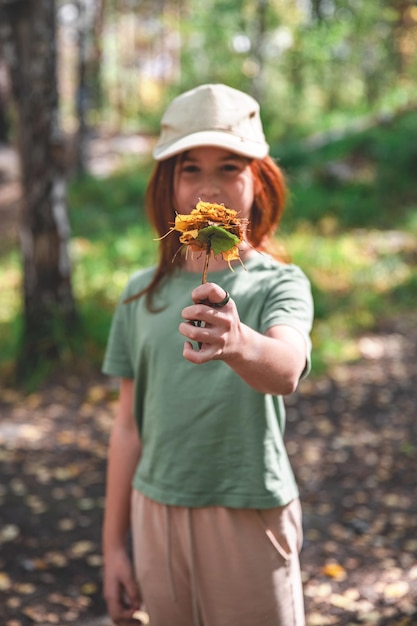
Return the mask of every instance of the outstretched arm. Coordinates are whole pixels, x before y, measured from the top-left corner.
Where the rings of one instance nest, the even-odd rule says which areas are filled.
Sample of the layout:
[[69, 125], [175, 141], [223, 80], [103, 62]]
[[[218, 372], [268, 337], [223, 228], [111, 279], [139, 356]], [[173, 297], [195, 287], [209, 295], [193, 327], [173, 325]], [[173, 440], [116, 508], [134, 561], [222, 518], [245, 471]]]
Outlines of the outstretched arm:
[[306, 343], [300, 332], [288, 325], [277, 325], [270, 328], [264, 335], [252, 329], [241, 322], [234, 302], [230, 300], [227, 305], [219, 309], [200, 304], [203, 299], [212, 302], [220, 302], [224, 297], [224, 289], [212, 283], [207, 283], [194, 289], [191, 296], [196, 304], [184, 309], [182, 313], [186, 320], [198, 319], [205, 323], [203, 327], [196, 327], [188, 322], [181, 323], [180, 332], [188, 339], [202, 343], [200, 351], [194, 350], [192, 345], [188, 340], [184, 346], [184, 357], [191, 362], [198, 364], [217, 359], [223, 360], [243, 379], [259, 392], [277, 395], [286, 395], [292, 393], [296, 388], [300, 377], [306, 365]]

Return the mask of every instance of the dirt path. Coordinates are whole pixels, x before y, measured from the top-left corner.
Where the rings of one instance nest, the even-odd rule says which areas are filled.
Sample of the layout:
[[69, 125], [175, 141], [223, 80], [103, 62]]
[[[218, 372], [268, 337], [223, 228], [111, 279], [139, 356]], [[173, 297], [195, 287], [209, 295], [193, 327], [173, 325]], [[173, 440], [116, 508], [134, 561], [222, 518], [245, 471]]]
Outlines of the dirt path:
[[[416, 447], [417, 362], [417, 331], [413, 319], [399, 319], [375, 336], [362, 339], [362, 347], [367, 356], [358, 364], [337, 369], [328, 379], [306, 381], [288, 404], [287, 443], [301, 489], [305, 520], [305, 542], [302, 558], [309, 626], [364, 624], [401, 626], [417, 624]], [[92, 624], [106, 624], [101, 588], [100, 528], [102, 519], [106, 446], [115, 401], [114, 384], [93, 372], [66, 372], [38, 392], [25, 397], [13, 389], [1, 389], [0, 412], [1, 529], [0, 534], [0, 623], [6, 626]]]
[[404, 626], [417, 624], [417, 537], [416, 533], [417, 391], [417, 325], [415, 317], [396, 320], [381, 330], [380, 334], [362, 339], [361, 346], [366, 357], [358, 364], [337, 369], [330, 378], [307, 383], [289, 410], [288, 444], [301, 489], [305, 515], [306, 539], [302, 557], [310, 626], [368, 624]]

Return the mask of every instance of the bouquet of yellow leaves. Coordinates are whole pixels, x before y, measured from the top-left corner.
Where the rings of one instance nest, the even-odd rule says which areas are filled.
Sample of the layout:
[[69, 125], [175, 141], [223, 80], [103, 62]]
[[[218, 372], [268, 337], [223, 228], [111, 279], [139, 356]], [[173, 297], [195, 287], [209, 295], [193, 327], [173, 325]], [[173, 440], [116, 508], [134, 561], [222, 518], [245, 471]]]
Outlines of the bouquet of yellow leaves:
[[209, 260], [212, 252], [214, 256], [221, 254], [222, 258], [229, 263], [233, 260], [240, 260], [238, 246], [244, 239], [242, 224], [242, 220], [237, 217], [237, 212], [227, 208], [222, 204], [199, 201], [190, 214], [177, 214], [174, 227], [169, 230], [181, 231], [180, 242], [193, 251], [202, 252], [206, 254], [202, 283], [206, 283]]
[[[190, 214], [176, 214], [175, 223], [161, 239], [166, 237], [173, 231], [181, 232], [180, 241], [185, 249], [206, 254], [202, 278], [202, 284], [207, 282], [208, 267], [211, 253], [215, 256], [221, 254], [222, 258], [229, 263], [230, 270], [231, 268], [230, 262], [234, 260], [240, 260], [238, 245], [244, 240], [243, 224], [248, 220], [238, 218], [235, 210], [228, 209], [222, 204], [204, 202], [200, 200]], [[137, 298], [141, 294], [137, 294], [128, 298], [123, 302], [128, 303]]]

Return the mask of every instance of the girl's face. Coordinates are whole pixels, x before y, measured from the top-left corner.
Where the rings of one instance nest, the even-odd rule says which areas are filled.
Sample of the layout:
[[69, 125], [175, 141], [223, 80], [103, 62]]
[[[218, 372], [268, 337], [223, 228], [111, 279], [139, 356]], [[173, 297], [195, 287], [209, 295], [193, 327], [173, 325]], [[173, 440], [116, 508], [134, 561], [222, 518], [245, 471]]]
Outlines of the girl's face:
[[175, 171], [174, 189], [177, 212], [187, 214], [194, 208], [199, 200], [215, 203], [224, 204], [226, 208], [236, 210], [240, 218], [249, 218], [254, 198], [254, 181], [248, 159], [221, 148], [213, 147], [200, 147], [187, 151], [178, 161]]

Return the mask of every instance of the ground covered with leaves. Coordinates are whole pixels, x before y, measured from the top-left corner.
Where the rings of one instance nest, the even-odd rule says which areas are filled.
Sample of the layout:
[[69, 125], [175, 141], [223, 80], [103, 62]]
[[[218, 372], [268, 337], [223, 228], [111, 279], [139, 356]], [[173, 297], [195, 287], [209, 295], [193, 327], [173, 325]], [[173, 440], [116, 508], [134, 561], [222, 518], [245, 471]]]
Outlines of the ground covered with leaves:
[[310, 626], [365, 624], [403, 626], [417, 624], [417, 545], [416, 522], [417, 515], [416, 480], [417, 456], [417, 367], [416, 363], [417, 343], [416, 317], [399, 318], [383, 327], [377, 335], [361, 338], [360, 345], [363, 358], [358, 364], [336, 368], [330, 377], [306, 383], [289, 408], [288, 445], [301, 488], [305, 520], [305, 542], [302, 558]]
[[[309, 626], [368, 624], [380, 626], [417, 625], [417, 500], [416, 496], [417, 418], [417, 331], [415, 319], [402, 318], [380, 329], [380, 333], [360, 339], [362, 359], [356, 364], [335, 368], [328, 377], [305, 381], [288, 403], [287, 444], [301, 489], [304, 510], [305, 538], [302, 561]], [[5, 626], [54, 625], [109, 626], [100, 590], [102, 560], [100, 544], [107, 442], [116, 398], [115, 383], [93, 372], [62, 372], [37, 392], [26, 395], [12, 388], [1, 388], [0, 415], [0, 623]]]

